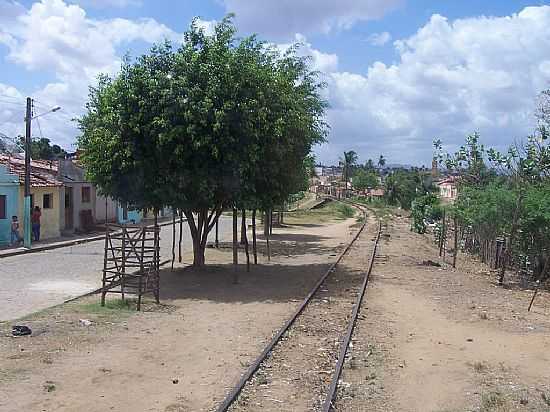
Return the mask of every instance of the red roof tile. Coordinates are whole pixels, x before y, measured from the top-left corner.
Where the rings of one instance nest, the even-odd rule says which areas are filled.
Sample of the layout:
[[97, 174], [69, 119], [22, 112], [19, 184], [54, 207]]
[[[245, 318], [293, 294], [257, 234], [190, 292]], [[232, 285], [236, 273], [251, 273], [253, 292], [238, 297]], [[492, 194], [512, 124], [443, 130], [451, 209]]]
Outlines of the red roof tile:
[[[62, 186], [62, 184], [57, 178], [58, 163], [55, 161], [31, 160], [31, 187], [53, 187]], [[0, 154], [0, 164], [8, 165], [8, 171], [19, 176], [20, 184], [24, 184], [25, 178], [25, 160], [17, 157]]]

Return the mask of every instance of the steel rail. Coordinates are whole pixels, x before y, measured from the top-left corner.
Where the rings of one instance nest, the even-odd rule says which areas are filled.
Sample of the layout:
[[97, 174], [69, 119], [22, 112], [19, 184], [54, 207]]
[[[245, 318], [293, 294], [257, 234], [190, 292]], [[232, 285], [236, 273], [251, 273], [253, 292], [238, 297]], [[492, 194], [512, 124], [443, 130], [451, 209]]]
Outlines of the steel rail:
[[369, 279], [371, 274], [376, 253], [381, 234], [382, 226], [381, 220], [379, 222], [378, 231], [370, 259], [369, 264], [361, 289], [359, 296], [357, 298], [351, 318], [343, 341], [340, 347], [339, 355], [331, 383], [324, 403], [322, 409], [323, 412], [330, 412], [333, 406], [333, 401], [335, 397], [338, 385], [351, 339], [356, 325], [357, 320], [368, 284]]
[[216, 409], [216, 412], [226, 412], [229, 408], [236, 400], [248, 381], [249, 381], [283, 336], [294, 323], [307, 306], [320, 287], [334, 270], [353, 245], [365, 228], [367, 223], [366, 214], [366, 208], [358, 205], [353, 205], [364, 213], [364, 222], [354, 237], [337, 259], [319, 279], [312, 289], [301, 303], [297, 309], [278, 332], [273, 337], [260, 354], [242, 376], [235, 386], [231, 390], [222, 402]]

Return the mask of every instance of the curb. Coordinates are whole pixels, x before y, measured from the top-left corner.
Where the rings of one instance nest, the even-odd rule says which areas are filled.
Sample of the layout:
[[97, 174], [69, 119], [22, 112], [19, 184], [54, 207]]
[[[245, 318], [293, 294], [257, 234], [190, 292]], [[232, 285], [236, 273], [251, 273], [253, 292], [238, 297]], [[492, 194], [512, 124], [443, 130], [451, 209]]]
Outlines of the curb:
[[[11, 257], [24, 254], [37, 253], [56, 249], [66, 247], [87, 243], [103, 240], [105, 239], [105, 235], [92, 236], [94, 237], [77, 239], [63, 242], [54, 243], [49, 245], [39, 246], [31, 249], [15, 250], [11, 252], [4, 253], [0, 253], [0, 259], [5, 258]], [[171, 225], [173, 221], [168, 221], [170, 222], [161, 223], [157, 226], [161, 227]], [[184, 217], [183, 221], [188, 221]], [[152, 226], [151, 224], [146, 226]]]

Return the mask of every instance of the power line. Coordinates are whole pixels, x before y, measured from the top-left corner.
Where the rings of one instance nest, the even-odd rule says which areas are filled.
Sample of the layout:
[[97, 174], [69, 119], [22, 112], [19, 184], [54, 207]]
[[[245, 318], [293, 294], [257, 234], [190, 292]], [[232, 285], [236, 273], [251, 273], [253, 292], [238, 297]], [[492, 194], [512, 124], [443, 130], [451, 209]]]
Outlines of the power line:
[[20, 97], [17, 97], [4, 94], [0, 93], [0, 97], [3, 97], [12, 99], [23, 102], [24, 99]]
[[0, 101], [1, 103], [10, 104], [14, 105], [19, 106], [25, 107], [25, 104], [23, 103], [18, 103], [11, 101], [0, 99]]

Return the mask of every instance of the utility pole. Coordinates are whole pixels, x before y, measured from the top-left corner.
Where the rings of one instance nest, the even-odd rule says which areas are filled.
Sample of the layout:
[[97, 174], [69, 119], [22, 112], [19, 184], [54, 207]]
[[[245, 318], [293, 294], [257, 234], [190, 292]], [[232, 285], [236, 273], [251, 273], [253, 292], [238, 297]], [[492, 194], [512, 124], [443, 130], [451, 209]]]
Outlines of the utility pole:
[[26, 105], [26, 112], [25, 121], [26, 125], [25, 144], [25, 165], [24, 200], [24, 248], [31, 248], [31, 188], [30, 184], [31, 154], [31, 132], [32, 110], [32, 99], [27, 96]]

